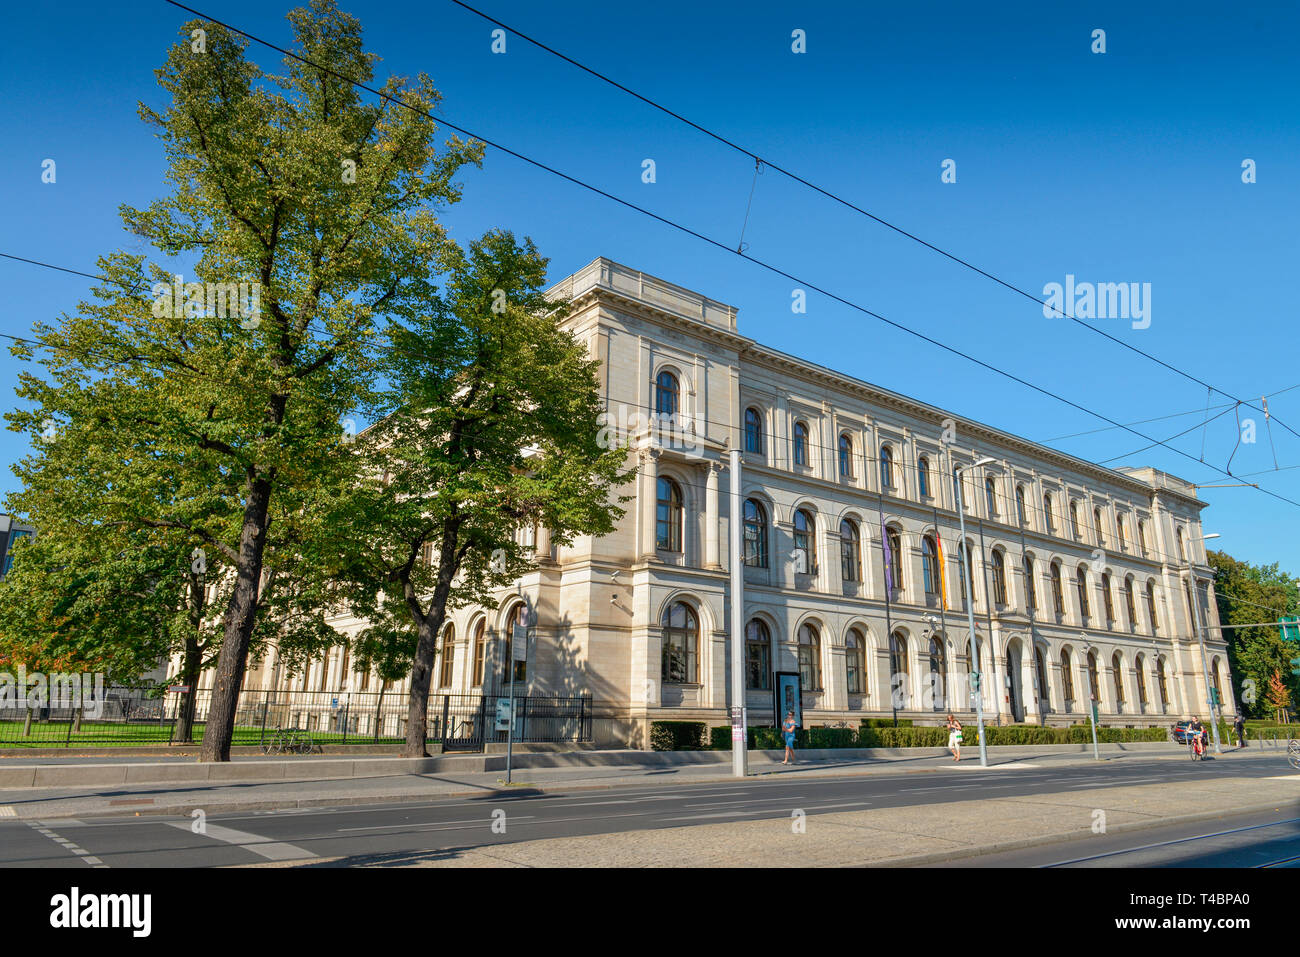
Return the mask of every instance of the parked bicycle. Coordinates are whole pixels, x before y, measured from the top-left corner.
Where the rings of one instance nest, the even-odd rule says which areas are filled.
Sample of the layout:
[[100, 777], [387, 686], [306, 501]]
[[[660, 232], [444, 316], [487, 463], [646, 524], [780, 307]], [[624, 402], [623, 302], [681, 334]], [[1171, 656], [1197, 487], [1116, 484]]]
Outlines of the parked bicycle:
[[1292, 739], [1288, 739], [1287, 748], [1287, 758], [1288, 762], [1293, 769], [1300, 770], [1300, 740]]
[[266, 755], [285, 753], [310, 754], [320, 750], [306, 730], [295, 728], [284, 729], [278, 726], [269, 738], [264, 739], [261, 745], [263, 751]]

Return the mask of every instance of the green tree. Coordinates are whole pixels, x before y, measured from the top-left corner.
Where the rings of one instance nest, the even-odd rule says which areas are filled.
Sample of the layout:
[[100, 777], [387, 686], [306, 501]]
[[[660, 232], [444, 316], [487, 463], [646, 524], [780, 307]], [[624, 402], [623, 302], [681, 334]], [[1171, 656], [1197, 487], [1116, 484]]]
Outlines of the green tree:
[[598, 419], [601, 409], [595, 361], [562, 323], [569, 305], [544, 296], [546, 263], [529, 240], [519, 245], [510, 233], [496, 230], [449, 256], [447, 291], [433, 300], [428, 313], [392, 327], [384, 377], [390, 386], [375, 413], [377, 421], [355, 444], [363, 478], [340, 494], [329, 520], [338, 529], [336, 565], [352, 610], [371, 622], [363, 638], [385, 658], [404, 658], [411, 676], [405, 755], [425, 754], [427, 706], [438, 636], [449, 609], [488, 602], [494, 590], [512, 582], [537, 559], [517, 538], [521, 528], [546, 526], [556, 544], [609, 531], [622, 511], [614, 494], [625, 452], [602, 446]]
[[[228, 578], [211, 707], [201, 753], [204, 761], [227, 761], [247, 658], [268, 600], [282, 603], [273, 617], [293, 634], [329, 638], [310, 603], [323, 589], [314, 544], [323, 532], [312, 504], [315, 495], [346, 484], [355, 457], [345, 454], [343, 418], [367, 403], [384, 318], [409, 319], [431, 298], [430, 263], [439, 261], [446, 241], [434, 209], [460, 197], [452, 176], [467, 163], [479, 163], [483, 146], [451, 139], [439, 150], [431, 114], [441, 99], [428, 77], [388, 79], [379, 103], [368, 103], [342, 75], [369, 84], [376, 56], [364, 51], [359, 23], [327, 0], [290, 12], [294, 52], [317, 67], [287, 56], [283, 75], [269, 74], [247, 59], [243, 39], [210, 22], [189, 21], [156, 75], [171, 104], [161, 112], [141, 104], [141, 117], [155, 128], [168, 157], [170, 192], [144, 209], [122, 208], [126, 228], [168, 255], [192, 257], [199, 302], [185, 290], [178, 310], [169, 272], [120, 253], [99, 260], [106, 281], [82, 313], [35, 329], [46, 379], [24, 373], [18, 391], [30, 408], [10, 416], [11, 427], [37, 432], [53, 421], [59, 443], [88, 447], [97, 476], [68, 501], [97, 525], [174, 530], [204, 546]], [[65, 478], [40, 444], [19, 475], [58, 500]], [[243, 282], [248, 293], [234, 314], [216, 291]], [[110, 493], [108, 504], [85, 501], [95, 485]], [[103, 446], [127, 453], [95, 452], [98, 423]]]
[[[1220, 619], [1223, 625], [1251, 625], [1255, 623], [1276, 621], [1281, 615], [1296, 614], [1300, 608], [1300, 595], [1294, 579], [1280, 570], [1277, 564], [1258, 566], [1236, 559], [1224, 552], [1208, 551], [1209, 564], [1216, 570], [1215, 590]], [[1278, 625], [1265, 624], [1252, 627], [1228, 628], [1224, 632], [1236, 699], [1250, 716], [1259, 717], [1266, 715], [1269, 709], [1264, 695], [1276, 671], [1287, 677], [1282, 678], [1292, 695], [1297, 691], [1297, 679], [1290, 675], [1290, 659], [1300, 653], [1297, 649], [1282, 642]]]

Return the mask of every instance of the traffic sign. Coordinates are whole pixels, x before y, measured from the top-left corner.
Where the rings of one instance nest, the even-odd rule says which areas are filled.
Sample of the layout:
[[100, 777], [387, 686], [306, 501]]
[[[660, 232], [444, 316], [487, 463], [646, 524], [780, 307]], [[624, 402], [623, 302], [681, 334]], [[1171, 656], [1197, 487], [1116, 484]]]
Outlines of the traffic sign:
[[506, 731], [510, 729], [511, 717], [512, 701], [508, 699], [501, 699], [499, 698], [496, 703], [496, 731]]
[[1280, 620], [1281, 639], [1285, 642], [1295, 642], [1300, 643], [1300, 617], [1294, 616], [1283, 616]]

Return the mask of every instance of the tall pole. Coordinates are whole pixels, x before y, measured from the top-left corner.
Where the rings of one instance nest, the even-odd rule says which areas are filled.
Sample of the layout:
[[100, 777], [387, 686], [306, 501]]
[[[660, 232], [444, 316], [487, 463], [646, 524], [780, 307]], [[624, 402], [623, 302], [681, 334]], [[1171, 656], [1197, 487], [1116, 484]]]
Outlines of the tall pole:
[[1046, 714], [1047, 706], [1044, 701], [1049, 698], [1049, 689], [1040, 687], [1037, 663], [1038, 650], [1036, 642], [1036, 631], [1034, 623], [1037, 610], [1037, 603], [1032, 574], [1027, 566], [1027, 552], [1023, 527], [1023, 519], [1020, 513], [1019, 500], [1015, 505], [1017, 512], [1017, 522], [1022, 552], [1021, 570], [1026, 577], [1026, 601], [1027, 607], [1032, 594], [1035, 608], [1029, 609], [1029, 622], [1031, 637], [1031, 660], [1030, 665], [1033, 687], [1040, 717], [1040, 725], [1046, 726]]
[[[966, 585], [968, 629], [969, 641], [976, 669], [973, 673], [979, 686], [976, 696], [977, 722], [981, 765], [987, 767], [987, 751], [982, 704], [983, 690], [982, 684], [979, 680], [979, 651], [975, 636], [973, 609], [973, 583], [967, 573], [967, 562], [960, 561], [961, 557], [969, 559], [969, 550], [966, 544], [966, 533], [964, 520], [963, 481], [961, 474], [954, 474], [954, 480], [961, 537], [961, 548], [959, 554], [959, 562], [962, 578]], [[958, 473], [964, 471], [959, 468]]]
[[[731, 716], [733, 732], [733, 775], [744, 778], [747, 773], [747, 719], [743, 631], [744, 621], [743, 586], [744, 559], [742, 547], [743, 516], [741, 490], [741, 452], [733, 448], [730, 452], [730, 491], [729, 547], [731, 607], [730, 625], [731, 651]], [[775, 715], [776, 722], [779, 726], [781, 716]]]
[[1190, 559], [1188, 559], [1189, 585], [1189, 611], [1191, 615], [1194, 634], [1198, 642], [1202, 659], [1203, 674], [1216, 754], [1222, 754], [1222, 750], [1218, 727], [1219, 718], [1215, 715], [1215, 705], [1204, 637], [1198, 622], [1200, 608], [1199, 591]]
[[[990, 641], [990, 660], [991, 678], [995, 692], [994, 702], [996, 706], [997, 676], [998, 678], [996, 647], [993, 634], [991, 611], [992, 603], [989, 586], [987, 562], [985, 556], [985, 547], [982, 518], [978, 518], [978, 530], [980, 546], [981, 568], [981, 575], [986, 607], [986, 618]], [[997, 706], [995, 712], [995, 722], [1000, 726], [1001, 708]], [[1010, 674], [1007, 681], [1010, 683]]]
[[[896, 642], [892, 628], [892, 609], [891, 595], [893, 583], [887, 530], [883, 514], [883, 495], [878, 494], [878, 512], [882, 553], [886, 618], [891, 675], [890, 695], [894, 727], [898, 725], [897, 713], [898, 707], [898, 699], [895, 693], [894, 684], [900, 674], [906, 675], [906, 670], [899, 671]], [[910, 688], [904, 687], [904, 693], [910, 697]], [[903, 703], [910, 704], [906, 696]]]

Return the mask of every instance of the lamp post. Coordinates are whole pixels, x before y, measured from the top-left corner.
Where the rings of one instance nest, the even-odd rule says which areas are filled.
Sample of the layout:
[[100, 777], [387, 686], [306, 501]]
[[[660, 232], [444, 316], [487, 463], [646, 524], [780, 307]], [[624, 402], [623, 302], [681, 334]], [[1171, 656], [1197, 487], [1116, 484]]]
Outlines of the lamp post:
[[[1219, 717], [1216, 717], [1215, 704], [1204, 636], [1198, 622], [1200, 610], [1199, 592], [1192, 564], [1190, 553], [1186, 560], [1188, 564], [1190, 609], [1194, 634], [1198, 642], [1202, 660], [1203, 673], [1216, 754], [1223, 754], [1219, 735], [1218, 724], [1222, 714], [1220, 705]], [[1211, 533], [1201, 537], [1199, 541], [1204, 541], [1220, 537], [1219, 533]]]
[[[961, 537], [961, 547], [959, 555], [960, 572], [966, 584], [966, 603], [968, 623], [968, 636], [976, 669], [979, 669], [979, 652], [974, 629], [973, 602], [974, 597], [973, 582], [967, 574], [967, 562], [960, 559], [969, 559], [969, 550], [966, 544], [966, 534], [964, 518], [963, 474], [965, 469], [958, 465], [954, 472], [954, 482]], [[987, 767], [987, 750], [982, 703], [983, 690], [979, 671], [971, 672], [978, 686], [976, 697], [978, 734], [981, 766]], [[968, 467], [975, 468], [994, 462], [994, 458], [986, 456], [977, 460]]]

